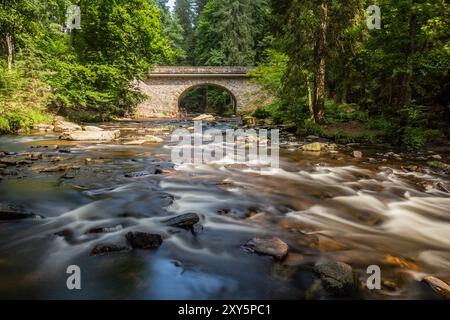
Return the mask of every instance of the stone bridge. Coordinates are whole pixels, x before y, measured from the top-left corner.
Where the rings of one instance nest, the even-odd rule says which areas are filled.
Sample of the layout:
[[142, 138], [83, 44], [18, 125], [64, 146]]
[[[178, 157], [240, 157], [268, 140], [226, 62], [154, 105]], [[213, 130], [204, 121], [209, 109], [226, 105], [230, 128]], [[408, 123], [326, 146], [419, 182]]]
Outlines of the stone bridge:
[[263, 92], [260, 87], [251, 81], [247, 73], [254, 68], [250, 67], [195, 67], [173, 66], [157, 66], [149, 75], [146, 81], [138, 83], [139, 89], [148, 96], [147, 100], [140, 104], [135, 111], [135, 118], [141, 118], [178, 116], [180, 99], [185, 93], [196, 87], [205, 85], [222, 88], [230, 93], [234, 100], [234, 104], [236, 113], [241, 114], [250, 112], [261, 99], [261, 93]]

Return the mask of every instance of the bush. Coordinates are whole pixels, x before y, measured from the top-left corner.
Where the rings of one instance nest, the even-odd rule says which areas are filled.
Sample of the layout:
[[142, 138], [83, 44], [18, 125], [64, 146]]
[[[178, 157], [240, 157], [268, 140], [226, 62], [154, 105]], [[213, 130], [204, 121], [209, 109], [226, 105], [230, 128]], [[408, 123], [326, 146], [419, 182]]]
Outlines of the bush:
[[406, 145], [413, 148], [418, 149], [424, 146], [427, 141], [426, 132], [424, 129], [415, 127], [405, 127], [403, 131], [402, 142]]
[[341, 122], [358, 121], [365, 122], [369, 119], [367, 111], [361, 109], [359, 105], [355, 104], [336, 104], [330, 100], [325, 103], [325, 109], [326, 119], [331, 122]]

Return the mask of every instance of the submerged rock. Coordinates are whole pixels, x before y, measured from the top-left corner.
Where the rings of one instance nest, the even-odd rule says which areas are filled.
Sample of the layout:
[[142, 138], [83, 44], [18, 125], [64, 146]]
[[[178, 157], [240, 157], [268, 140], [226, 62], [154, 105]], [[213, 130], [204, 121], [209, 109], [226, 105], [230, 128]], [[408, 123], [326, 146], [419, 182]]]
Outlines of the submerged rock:
[[155, 174], [149, 171], [145, 170], [144, 171], [132, 172], [126, 173], [124, 176], [127, 178], [135, 178], [148, 176], [153, 174]]
[[123, 228], [124, 227], [120, 224], [115, 226], [109, 227], [101, 227], [93, 228], [87, 231], [86, 233], [90, 234], [107, 233], [111, 233], [122, 230]]
[[364, 156], [363, 155], [361, 151], [353, 151], [353, 157], [359, 159], [360, 159]]
[[215, 121], [215, 117], [212, 115], [207, 114], [203, 114], [195, 118], [193, 118], [193, 121]]
[[0, 158], [0, 163], [9, 166], [14, 166], [31, 164], [32, 162], [32, 161], [23, 157], [13, 155], [10, 155]]
[[265, 237], [263, 238], [255, 238], [247, 242], [244, 246], [245, 248], [257, 253], [264, 255], [268, 255], [273, 257], [279, 260], [283, 260], [287, 256], [288, 250], [288, 245], [277, 237]]
[[141, 249], [155, 249], [159, 247], [162, 243], [163, 241], [161, 235], [157, 234], [152, 234], [141, 232], [129, 232], [125, 236], [130, 245], [134, 248]]
[[142, 145], [146, 143], [146, 140], [142, 139], [138, 140], [135, 140], [129, 141], [122, 143], [125, 145]]
[[352, 267], [342, 262], [328, 261], [329, 262], [319, 263], [314, 267], [314, 271], [319, 275], [326, 290], [334, 295], [339, 296], [347, 296], [354, 292], [357, 286], [355, 278]]
[[62, 164], [58, 165], [42, 169], [40, 172], [52, 173], [53, 172], [60, 172], [68, 170], [76, 170], [80, 169], [80, 166], [76, 165], [75, 165]]
[[450, 300], [450, 287], [448, 284], [441, 280], [435, 277], [431, 276], [427, 276], [422, 280], [426, 283], [434, 290], [437, 294], [445, 299]]
[[131, 250], [129, 247], [121, 245], [111, 244], [98, 244], [91, 250], [90, 255], [92, 256], [99, 255], [103, 255], [112, 253], [127, 252]]
[[105, 130], [99, 127], [93, 126], [83, 126], [83, 131], [92, 131], [94, 132], [103, 131]]
[[41, 216], [33, 213], [26, 210], [23, 206], [19, 205], [4, 203], [0, 203], [0, 221], [15, 220], [29, 219], [44, 218]]
[[144, 138], [147, 144], [148, 143], [162, 143], [164, 140], [162, 138], [152, 135], [145, 135]]
[[186, 214], [180, 215], [170, 219], [163, 221], [163, 223], [169, 226], [174, 227], [189, 229], [191, 228], [200, 221], [200, 220], [199, 216], [195, 213], [190, 213]]
[[112, 131], [83, 131], [80, 130], [76, 131], [72, 131], [63, 133], [59, 138], [63, 140], [78, 141], [109, 141], [114, 140], [119, 137], [120, 131], [116, 130]]

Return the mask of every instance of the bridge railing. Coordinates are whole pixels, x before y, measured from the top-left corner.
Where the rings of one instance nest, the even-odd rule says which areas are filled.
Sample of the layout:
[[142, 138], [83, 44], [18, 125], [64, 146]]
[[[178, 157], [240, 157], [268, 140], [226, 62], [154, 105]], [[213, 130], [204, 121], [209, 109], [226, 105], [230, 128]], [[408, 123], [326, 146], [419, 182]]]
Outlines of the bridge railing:
[[250, 71], [254, 69], [254, 67], [234, 66], [222, 66], [218, 67], [206, 66], [201, 66], [197, 67], [191, 66], [157, 66], [152, 70], [150, 72], [151, 75], [165, 75], [190, 74], [194, 75], [219, 74], [228, 74], [245, 75]]

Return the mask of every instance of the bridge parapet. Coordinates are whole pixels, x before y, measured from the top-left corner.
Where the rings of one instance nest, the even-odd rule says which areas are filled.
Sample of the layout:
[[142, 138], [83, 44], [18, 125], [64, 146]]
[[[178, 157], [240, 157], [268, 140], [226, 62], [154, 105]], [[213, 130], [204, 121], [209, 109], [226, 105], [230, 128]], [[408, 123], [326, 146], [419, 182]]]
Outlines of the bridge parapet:
[[247, 77], [248, 72], [254, 69], [254, 67], [230, 66], [221, 67], [205, 66], [198, 67], [190, 66], [156, 66], [149, 74], [150, 77], [167, 76], [189, 76], [187, 75], [196, 76], [206, 76], [210, 75], [219, 76], [236, 76]]

